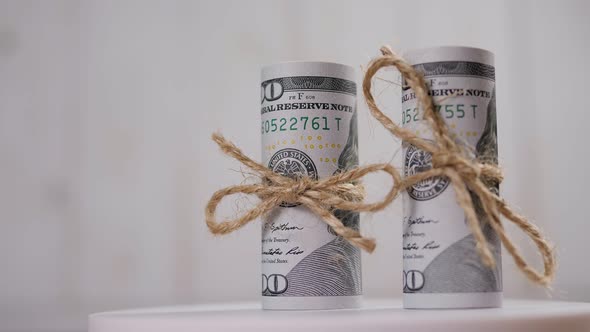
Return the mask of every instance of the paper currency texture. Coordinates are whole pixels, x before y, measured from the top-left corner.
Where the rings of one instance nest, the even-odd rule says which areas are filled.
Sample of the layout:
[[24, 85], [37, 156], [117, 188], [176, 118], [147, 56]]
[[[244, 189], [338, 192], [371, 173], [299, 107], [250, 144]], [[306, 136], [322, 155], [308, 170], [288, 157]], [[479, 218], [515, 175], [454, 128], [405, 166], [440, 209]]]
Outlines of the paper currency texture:
[[[472, 196], [485, 236], [490, 244], [497, 264], [495, 268], [489, 268], [483, 265], [475, 247], [475, 241], [466, 223], [464, 212], [457, 203], [454, 189], [446, 177], [428, 179], [409, 188], [404, 195], [403, 244], [403, 277], [404, 307], [409, 308], [450, 308], [497, 307], [501, 305], [502, 291], [500, 241], [483, 216], [477, 197]], [[495, 99], [495, 72], [493, 54], [485, 50], [465, 47], [437, 47], [407, 52], [404, 57], [416, 70], [424, 74], [439, 113], [448, 125], [454, 139], [464, 145], [475, 157], [497, 164], [496, 104]], [[423, 119], [423, 111], [417, 104], [413, 89], [403, 86], [401, 124], [425, 139], [432, 139], [431, 131]], [[417, 174], [432, 167], [431, 155], [408, 144], [403, 145], [405, 175]], [[498, 183], [489, 183], [490, 189], [498, 191]]]
[[[358, 166], [358, 145], [356, 107], [356, 75], [353, 68], [335, 63], [309, 62], [293, 62], [267, 66], [262, 69], [261, 107], [262, 162], [275, 172], [291, 177], [323, 178]], [[265, 219], [262, 229], [262, 287], [263, 309], [319, 309], [354, 308], [359, 306], [361, 293], [361, 257], [359, 249], [334, 233], [321, 219], [302, 206], [286, 202], [272, 211]], [[335, 214], [346, 226], [359, 228], [359, 213], [336, 210]]]

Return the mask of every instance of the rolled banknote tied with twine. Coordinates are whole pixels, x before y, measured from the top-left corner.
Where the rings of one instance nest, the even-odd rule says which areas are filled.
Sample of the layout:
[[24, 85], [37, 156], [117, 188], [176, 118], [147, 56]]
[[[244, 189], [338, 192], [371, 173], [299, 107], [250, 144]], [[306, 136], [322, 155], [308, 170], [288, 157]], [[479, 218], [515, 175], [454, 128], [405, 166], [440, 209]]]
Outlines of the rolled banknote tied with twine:
[[[307, 177], [292, 178], [274, 172], [270, 169], [246, 156], [239, 148], [219, 134], [214, 132], [212, 138], [225, 154], [234, 158], [255, 172], [261, 180], [259, 183], [230, 186], [214, 193], [205, 208], [206, 223], [210, 231], [214, 234], [227, 234], [236, 230], [284, 203], [299, 204], [307, 207], [333, 229], [336, 234], [347, 240], [353, 245], [368, 252], [373, 252], [376, 245], [374, 239], [364, 237], [356, 230], [346, 226], [332, 213], [335, 209], [358, 212], [376, 212], [382, 210], [392, 202], [402, 188], [394, 185], [402, 181], [401, 175], [389, 164], [373, 164], [359, 167], [318, 180], [314, 180]], [[261, 200], [259, 204], [235, 219], [218, 222], [216, 218], [216, 208], [223, 198], [235, 194], [256, 195]], [[393, 178], [393, 185], [382, 201], [372, 203], [364, 203], [365, 191], [362, 185], [357, 182], [367, 174], [381, 171], [387, 173]]]
[[[469, 192], [470, 191], [478, 198], [492, 229], [496, 232], [518, 267], [532, 282], [548, 287], [555, 274], [556, 263], [552, 247], [537, 227], [524, 217], [514, 212], [505, 201], [489, 189], [488, 183], [500, 183], [504, 177], [497, 165], [484, 162], [470, 157], [467, 150], [452, 139], [447, 126], [440, 115], [435, 112], [435, 106], [423, 76], [388, 47], [381, 47], [382, 56], [371, 61], [366, 70], [363, 82], [363, 92], [371, 114], [389, 131], [398, 138], [432, 155], [432, 168], [405, 178], [395, 185], [404, 189], [431, 177], [447, 177], [454, 186], [457, 202], [464, 211], [468, 225], [476, 241], [476, 249], [485, 265], [492, 268], [495, 264], [495, 260], [483, 232], [474, 207], [474, 203]], [[397, 125], [378, 108], [371, 90], [372, 80], [378, 71], [387, 67], [395, 67], [414, 91], [419, 103], [424, 111], [424, 117], [432, 132], [434, 141], [425, 140], [412, 132]], [[544, 268], [543, 274], [531, 267], [524, 258], [515, 244], [508, 236], [501, 222], [501, 215], [523, 231], [535, 243], [543, 260]], [[393, 177], [399, 178], [399, 174]]]

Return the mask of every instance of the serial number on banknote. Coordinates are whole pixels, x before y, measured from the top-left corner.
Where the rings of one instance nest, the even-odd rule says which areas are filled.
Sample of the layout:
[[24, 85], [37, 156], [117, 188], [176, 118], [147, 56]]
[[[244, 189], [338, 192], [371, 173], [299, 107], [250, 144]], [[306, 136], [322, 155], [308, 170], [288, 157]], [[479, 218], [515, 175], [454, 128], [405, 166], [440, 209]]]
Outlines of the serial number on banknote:
[[294, 131], [317, 130], [329, 131], [331, 130], [340, 131], [341, 123], [342, 118], [338, 117], [316, 116], [317, 117], [303, 116], [298, 117], [285, 117], [266, 119], [261, 122], [261, 133], [263, 134], [286, 131]]
[[[448, 104], [446, 105], [435, 105], [435, 110], [439, 113], [446, 119], [461, 119], [467, 117], [475, 119], [477, 118], [478, 105], [472, 104], [473, 105], [457, 104]], [[407, 124], [411, 122], [418, 122], [423, 120], [423, 110], [418, 108], [410, 108], [402, 111], [402, 124]]]

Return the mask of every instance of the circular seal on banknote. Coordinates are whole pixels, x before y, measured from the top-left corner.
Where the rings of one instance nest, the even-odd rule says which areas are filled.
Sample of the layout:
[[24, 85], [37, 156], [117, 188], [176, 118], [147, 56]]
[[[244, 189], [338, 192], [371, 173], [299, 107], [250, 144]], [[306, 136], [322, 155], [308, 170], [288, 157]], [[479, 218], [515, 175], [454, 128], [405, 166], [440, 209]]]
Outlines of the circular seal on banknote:
[[[409, 196], [414, 199], [420, 201], [428, 200], [436, 197], [442, 193], [449, 185], [449, 180], [445, 177], [431, 177], [415, 184], [407, 189]], [[428, 170], [432, 168], [432, 157], [430, 153], [419, 149], [412, 145], [409, 145], [406, 151], [405, 158], [405, 168], [404, 173], [406, 177]]]
[[[314, 180], [318, 179], [317, 169], [314, 163], [310, 157], [302, 151], [290, 148], [286, 148], [278, 151], [271, 157], [268, 166], [273, 171], [287, 177], [294, 178], [308, 177]], [[280, 205], [283, 207], [293, 207], [299, 205], [285, 202]]]

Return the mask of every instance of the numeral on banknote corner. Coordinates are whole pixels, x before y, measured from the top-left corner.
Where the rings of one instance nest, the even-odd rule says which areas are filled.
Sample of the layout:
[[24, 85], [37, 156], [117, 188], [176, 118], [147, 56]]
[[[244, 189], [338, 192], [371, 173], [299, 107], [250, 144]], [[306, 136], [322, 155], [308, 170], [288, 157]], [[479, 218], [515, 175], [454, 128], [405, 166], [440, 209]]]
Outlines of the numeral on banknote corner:
[[407, 271], [403, 271], [403, 287], [404, 291], [415, 292], [421, 290], [424, 286], [424, 276], [422, 272], [417, 270], [411, 270]]
[[271, 82], [262, 87], [261, 91], [262, 97], [262, 101], [266, 100], [269, 101], [273, 101], [277, 100], [282, 97], [284, 91], [283, 87], [280, 82]]
[[283, 275], [279, 274], [272, 274], [267, 276], [264, 274], [262, 274], [262, 293], [263, 295], [267, 292], [273, 295], [283, 294], [288, 288], [288, 282], [287, 278]]

